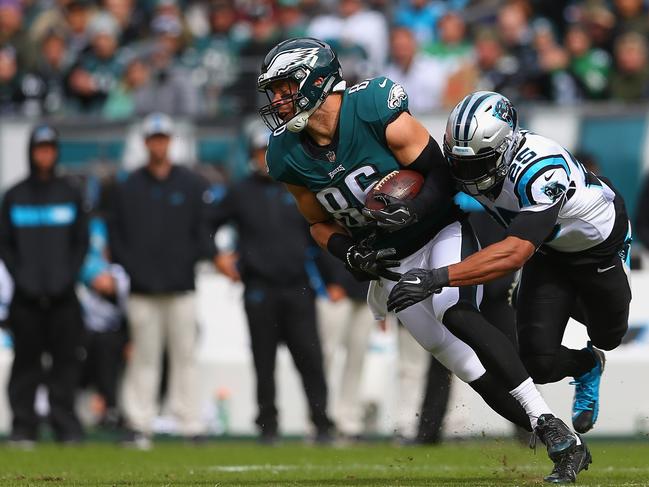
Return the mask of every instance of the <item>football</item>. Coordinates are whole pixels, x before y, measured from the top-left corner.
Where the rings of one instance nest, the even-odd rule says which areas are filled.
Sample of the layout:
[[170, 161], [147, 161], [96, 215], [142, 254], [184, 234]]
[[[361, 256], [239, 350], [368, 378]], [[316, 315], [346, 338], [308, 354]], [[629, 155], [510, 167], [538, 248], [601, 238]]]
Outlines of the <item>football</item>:
[[424, 181], [423, 175], [418, 172], [413, 170], [404, 169], [399, 171], [394, 171], [388, 174], [375, 184], [373, 188], [368, 193], [366, 197], [365, 204], [366, 208], [373, 210], [377, 210], [382, 209], [385, 205], [380, 201], [375, 200], [374, 196], [378, 194], [385, 194], [401, 200], [408, 200], [414, 198], [420, 191]]

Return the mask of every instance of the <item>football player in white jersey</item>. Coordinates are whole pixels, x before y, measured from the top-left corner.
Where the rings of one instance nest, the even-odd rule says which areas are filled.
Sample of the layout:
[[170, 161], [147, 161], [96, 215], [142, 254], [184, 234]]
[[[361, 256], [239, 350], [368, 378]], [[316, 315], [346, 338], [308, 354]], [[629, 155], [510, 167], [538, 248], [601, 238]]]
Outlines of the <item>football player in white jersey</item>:
[[[523, 268], [517, 298], [517, 324], [521, 357], [535, 383], [555, 382], [572, 375], [576, 388], [573, 409], [573, 424], [578, 433], [592, 429], [598, 415], [600, 378], [604, 367], [604, 350], [611, 350], [618, 346], [627, 329], [631, 292], [629, 278], [631, 230], [623, 199], [608, 180], [590, 173], [564, 148], [555, 141], [519, 128], [517, 112], [508, 99], [497, 93], [481, 91], [467, 96], [454, 108], [449, 117], [444, 138], [444, 152], [459, 189], [475, 197], [492, 217], [507, 229], [508, 237], [453, 265], [433, 270], [413, 269], [404, 275], [391, 293], [388, 305], [390, 310], [400, 311], [448, 286], [465, 286], [486, 282]], [[564, 330], [571, 316], [586, 326], [590, 339], [586, 347], [578, 351], [561, 346]]]

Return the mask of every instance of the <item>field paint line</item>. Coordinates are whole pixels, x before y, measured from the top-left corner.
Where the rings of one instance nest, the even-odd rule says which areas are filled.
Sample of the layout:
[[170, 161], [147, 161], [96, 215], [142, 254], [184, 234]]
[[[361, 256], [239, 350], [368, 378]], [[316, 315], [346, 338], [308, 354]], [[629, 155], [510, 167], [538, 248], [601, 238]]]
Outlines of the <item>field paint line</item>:
[[[535, 470], [542, 469], [545, 465], [520, 464], [504, 467], [500, 465], [477, 465], [473, 466], [447, 465], [410, 465], [406, 463], [395, 463], [383, 464], [352, 463], [343, 465], [326, 465], [310, 463], [296, 464], [272, 464], [268, 463], [241, 465], [214, 465], [206, 467], [207, 470], [215, 472], [236, 472], [287, 471], [306, 470], [314, 471], [351, 470], [371, 470], [382, 471], [399, 469], [420, 472], [451, 472], [460, 471], [465, 472], [469, 471], [520, 470]], [[610, 466], [596, 469], [614, 473], [649, 473], [649, 467], [616, 467]]]
[[[411, 471], [428, 472], [480, 471], [485, 470], [493, 471], [498, 470], [506, 471], [513, 470], [537, 470], [544, 467], [542, 465], [522, 464], [504, 467], [500, 465], [478, 465], [470, 467], [464, 466], [436, 465], [410, 465], [404, 462], [397, 462], [389, 464], [347, 464], [343, 465], [301, 464], [258, 464], [236, 465], [218, 465], [205, 467], [209, 471], [232, 473], [240, 473], [266, 471], [297, 471], [301, 470], [316, 471], [333, 471], [368, 470], [383, 471], [399, 469]], [[609, 466], [600, 469], [606, 472], [617, 473], [649, 473], [649, 467], [617, 467]]]

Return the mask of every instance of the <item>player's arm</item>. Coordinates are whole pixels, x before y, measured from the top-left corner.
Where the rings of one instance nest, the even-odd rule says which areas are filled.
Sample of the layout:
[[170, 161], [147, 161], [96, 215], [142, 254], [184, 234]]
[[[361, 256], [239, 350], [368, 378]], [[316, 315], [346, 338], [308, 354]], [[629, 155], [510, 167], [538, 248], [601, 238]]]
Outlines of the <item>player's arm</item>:
[[562, 207], [564, 200], [563, 196], [560, 201], [555, 202], [552, 206], [542, 211], [523, 211], [514, 218], [508, 230], [508, 237], [501, 241], [489, 246], [459, 262], [448, 267], [448, 281], [450, 286], [465, 286], [488, 282], [499, 278], [520, 269], [536, 250], [554, 231], [559, 212]]
[[286, 184], [287, 189], [294, 197], [299, 210], [310, 225], [311, 235], [318, 245], [342, 261], [358, 280], [378, 279], [378, 276], [397, 281], [401, 275], [388, 269], [398, 266], [399, 262], [388, 258], [396, 253], [395, 249], [381, 249], [377, 250], [366, 248], [361, 244], [356, 243], [344, 227], [332, 219], [331, 215], [324, 209], [315, 196], [308, 188], [298, 185]]
[[422, 219], [425, 215], [444, 204], [448, 204], [455, 192], [455, 186], [438, 144], [429, 134], [426, 128], [416, 119], [407, 112], [403, 112], [387, 125], [385, 133], [388, 146], [395, 157], [402, 166], [420, 173], [424, 176], [424, 183], [419, 193], [414, 199], [407, 201], [386, 198], [383, 202], [389, 204], [382, 210], [366, 211], [370, 216], [378, 221], [380, 226], [397, 227], [404, 226]]

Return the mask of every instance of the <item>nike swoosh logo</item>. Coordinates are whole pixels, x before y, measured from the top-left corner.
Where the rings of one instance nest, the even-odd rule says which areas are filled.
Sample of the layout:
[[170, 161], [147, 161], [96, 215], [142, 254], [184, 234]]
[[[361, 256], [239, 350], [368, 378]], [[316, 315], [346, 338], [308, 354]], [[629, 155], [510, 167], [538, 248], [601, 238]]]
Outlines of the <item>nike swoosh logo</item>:
[[416, 285], [421, 283], [422, 282], [420, 278], [418, 276], [416, 279], [412, 280], [405, 280], [402, 282], [410, 284], [414, 284]]
[[597, 268], [597, 272], [599, 273], [603, 273], [614, 268], [616, 266], [614, 265], [603, 269], [601, 268]]
[[381, 83], [378, 85], [382, 88], [384, 88], [387, 82], [387, 78], [385, 78], [382, 83]]
[[551, 171], [553, 172], [546, 176], [544, 176], [544, 178], [547, 182], [551, 178], [555, 171]]

